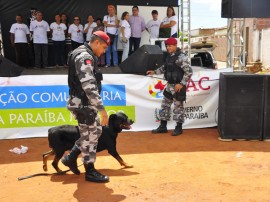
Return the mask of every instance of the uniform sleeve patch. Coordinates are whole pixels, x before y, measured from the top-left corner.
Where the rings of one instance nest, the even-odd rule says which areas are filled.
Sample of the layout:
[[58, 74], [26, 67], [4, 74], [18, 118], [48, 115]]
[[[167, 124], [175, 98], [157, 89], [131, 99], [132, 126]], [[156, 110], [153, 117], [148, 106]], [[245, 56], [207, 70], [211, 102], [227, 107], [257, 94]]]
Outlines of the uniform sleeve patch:
[[92, 63], [90, 59], [85, 59], [84, 61], [85, 65], [91, 65]]

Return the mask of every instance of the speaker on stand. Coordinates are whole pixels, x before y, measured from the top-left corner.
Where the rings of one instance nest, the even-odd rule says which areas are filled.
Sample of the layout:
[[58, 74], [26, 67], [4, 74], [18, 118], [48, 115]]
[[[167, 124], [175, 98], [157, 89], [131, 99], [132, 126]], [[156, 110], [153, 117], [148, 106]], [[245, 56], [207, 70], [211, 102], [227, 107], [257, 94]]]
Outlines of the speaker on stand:
[[20, 76], [22, 72], [24, 69], [24, 68], [14, 63], [1, 55], [0, 56], [0, 77], [13, 77]]
[[265, 99], [264, 116], [264, 120], [263, 135], [263, 139], [266, 140], [270, 141], [270, 110], [270, 76], [268, 75], [266, 76], [265, 77]]
[[123, 73], [124, 73], [145, 74], [147, 70], [154, 70], [161, 66], [163, 63], [163, 53], [159, 47], [160, 46], [154, 45], [144, 45], [138, 49], [119, 65]]
[[222, 0], [222, 4], [221, 15], [222, 18], [269, 18], [270, 16], [269, 7], [270, 9], [270, 1], [268, 0]]

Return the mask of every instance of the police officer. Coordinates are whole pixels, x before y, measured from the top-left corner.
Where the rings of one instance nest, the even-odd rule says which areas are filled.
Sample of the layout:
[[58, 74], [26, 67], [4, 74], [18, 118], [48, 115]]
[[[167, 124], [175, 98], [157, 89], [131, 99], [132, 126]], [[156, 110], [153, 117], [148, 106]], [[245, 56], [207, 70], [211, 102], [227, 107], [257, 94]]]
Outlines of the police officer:
[[[78, 126], [81, 137], [76, 142], [69, 154], [62, 159], [62, 163], [70, 168], [73, 173], [79, 175], [80, 171], [77, 167], [77, 158], [80, 153], [82, 153], [83, 162], [86, 171], [85, 176], [85, 181], [98, 182], [109, 182], [109, 177], [101, 174], [95, 169], [94, 164], [96, 157], [96, 151], [99, 138], [102, 132], [102, 126], [108, 125], [108, 115], [104, 108], [102, 100], [99, 94], [99, 83], [96, 71], [98, 57], [104, 53], [110, 43], [110, 39], [107, 34], [102, 31], [97, 31], [92, 34], [89, 44], [85, 43], [70, 53], [68, 61], [69, 65], [68, 81], [69, 87], [69, 97], [67, 103], [67, 107], [73, 114], [78, 121]], [[100, 111], [101, 121], [97, 115]]]
[[192, 75], [193, 72], [191, 67], [185, 54], [181, 52], [181, 51], [177, 46], [177, 40], [174, 38], [168, 38], [165, 42], [168, 54], [166, 59], [165, 64], [156, 70], [150, 70], [145, 73], [149, 74], [147, 75], [160, 74], [164, 73], [164, 76], [167, 81], [167, 85], [163, 92], [164, 96], [162, 101], [160, 115], [161, 122], [159, 127], [151, 132], [155, 134], [158, 133], [167, 133], [167, 122], [170, 118], [171, 105], [174, 103], [173, 120], [177, 123], [175, 128], [171, 136], [176, 136], [182, 134], [182, 125], [184, 122], [184, 103], [183, 103], [186, 99], [186, 86], [188, 81]]

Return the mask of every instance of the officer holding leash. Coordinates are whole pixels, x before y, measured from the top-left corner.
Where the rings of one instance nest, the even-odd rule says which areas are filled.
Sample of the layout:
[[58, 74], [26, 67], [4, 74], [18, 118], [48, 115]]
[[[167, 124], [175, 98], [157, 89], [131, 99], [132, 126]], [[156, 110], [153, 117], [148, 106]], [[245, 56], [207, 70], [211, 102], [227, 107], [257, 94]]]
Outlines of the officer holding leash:
[[184, 102], [186, 99], [186, 86], [188, 81], [192, 75], [193, 72], [188, 60], [188, 57], [183, 53], [181, 51], [177, 46], [177, 40], [174, 38], [168, 38], [165, 42], [168, 54], [165, 64], [156, 70], [150, 70], [145, 73], [149, 74], [147, 75], [160, 74], [164, 73], [164, 76], [168, 83], [163, 93], [164, 95], [161, 106], [160, 117], [161, 121], [160, 126], [156, 129], [152, 130], [152, 133], [156, 134], [157, 133], [167, 133], [167, 122], [170, 118], [171, 105], [174, 103], [173, 115], [173, 119], [177, 124], [171, 136], [176, 136], [182, 134], [182, 125], [184, 122]]
[[[78, 126], [81, 137], [76, 142], [70, 153], [61, 160], [64, 165], [68, 166], [73, 173], [79, 175], [80, 171], [77, 167], [77, 158], [80, 153], [82, 153], [83, 162], [86, 171], [85, 176], [85, 181], [98, 182], [109, 182], [109, 177], [101, 174], [95, 169], [94, 164], [96, 157], [96, 151], [99, 138], [102, 132], [102, 126], [108, 125], [108, 115], [104, 108], [101, 96], [99, 94], [101, 90], [102, 73], [101, 76], [97, 72], [97, 61], [100, 56], [105, 53], [106, 50], [110, 43], [110, 39], [108, 35], [102, 31], [97, 31], [93, 33], [88, 44], [84, 42], [84, 45], [80, 46], [71, 53], [68, 60], [69, 66], [68, 78], [69, 90], [69, 97], [67, 103], [67, 107], [78, 121]], [[97, 114], [100, 111], [101, 121]]]

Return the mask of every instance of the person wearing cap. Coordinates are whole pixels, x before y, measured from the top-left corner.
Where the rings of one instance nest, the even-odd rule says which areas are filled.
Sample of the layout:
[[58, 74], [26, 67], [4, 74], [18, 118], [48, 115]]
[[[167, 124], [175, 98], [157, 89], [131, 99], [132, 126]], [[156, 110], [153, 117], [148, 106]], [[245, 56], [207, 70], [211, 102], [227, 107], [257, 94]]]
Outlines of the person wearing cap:
[[[80, 171], [77, 167], [77, 157], [81, 152], [84, 165], [86, 171], [85, 176], [85, 181], [98, 182], [109, 182], [109, 177], [102, 174], [95, 170], [94, 163], [96, 159], [96, 151], [99, 137], [102, 133], [102, 126], [108, 125], [108, 116], [103, 104], [100, 94], [101, 88], [101, 78], [98, 77], [97, 68], [97, 60], [106, 50], [110, 43], [110, 39], [108, 35], [102, 31], [97, 31], [92, 34], [89, 42], [80, 46], [69, 54], [68, 62], [69, 68], [68, 74], [69, 96], [67, 102], [67, 108], [74, 116], [78, 122], [78, 127], [80, 134], [80, 138], [75, 143], [69, 154], [62, 158], [62, 163], [71, 169], [72, 173], [79, 175]], [[100, 113], [101, 121], [98, 115], [98, 111]]]
[[150, 70], [146, 72], [148, 75], [159, 74], [164, 74], [165, 79], [167, 82], [166, 88], [164, 90], [163, 95], [164, 95], [161, 106], [160, 115], [159, 113], [161, 122], [158, 128], [151, 131], [155, 134], [160, 133], [167, 133], [167, 122], [170, 118], [171, 106], [174, 102], [173, 116], [173, 120], [177, 123], [173, 132], [171, 136], [176, 136], [182, 134], [182, 125], [184, 122], [184, 102], [186, 99], [186, 86], [189, 80], [193, 73], [192, 69], [188, 60], [188, 58], [177, 46], [177, 40], [174, 38], [168, 38], [165, 42], [168, 54], [164, 65], [159, 68], [155, 70]]

